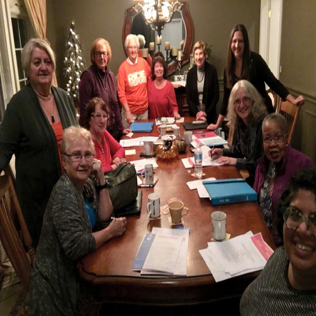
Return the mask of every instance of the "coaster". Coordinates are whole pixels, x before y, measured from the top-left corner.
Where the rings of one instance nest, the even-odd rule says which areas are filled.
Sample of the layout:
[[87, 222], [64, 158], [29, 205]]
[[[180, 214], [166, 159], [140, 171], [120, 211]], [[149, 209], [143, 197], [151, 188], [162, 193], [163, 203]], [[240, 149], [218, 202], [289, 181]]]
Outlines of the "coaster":
[[192, 176], [198, 179], [201, 179], [204, 175], [205, 177], [205, 173], [202, 173], [202, 175], [198, 177], [198, 176], [195, 175], [195, 173], [191, 173]]
[[181, 222], [177, 223], [173, 223], [171, 217], [172, 216], [168, 216], [169, 224], [172, 226], [176, 226], [180, 225], [184, 226], [183, 218], [182, 217]]
[[226, 241], [230, 239], [231, 234], [227, 233], [226, 232], [226, 236], [225, 239], [221, 240], [222, 241], [216, 240], [213, 238], [210, 240], [214, 242], [219, 242]]

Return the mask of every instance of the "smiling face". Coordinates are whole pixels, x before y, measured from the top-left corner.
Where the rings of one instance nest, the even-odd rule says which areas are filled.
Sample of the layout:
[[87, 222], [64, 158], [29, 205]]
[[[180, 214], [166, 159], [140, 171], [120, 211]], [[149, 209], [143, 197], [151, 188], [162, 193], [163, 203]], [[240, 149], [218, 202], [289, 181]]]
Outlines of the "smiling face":
[[[65, 170], [70, 179], [78, 188], [82, 186], [90, 175], [92, 171], [93, 155], [90, 160], [83, 157], [78, 161], [75, 162], [73, 157], [70, 157], [66, 155], [63, 155], [63, 162]], [[80, 155], [91, 154], [92, 150], [91, 145], [85, 138], [81, 137], [73, 143], [70, 144], [67, 150], [66, 154], [71, 155], [78, 154]]]
[[231, 50], [236, 59], [240, 59], [243, 57], [244, 49], [244, 42], [243, 35], [241, 31], [236, 31], [233, 36], [231, 43]]
[[243, 120], [246, 125], [250, 124], [249, 123], [250, 116], [252, 112], [252, 104], [253, 102], [249, 96], [245, 93], [244, 88], [240, 87], [237, 91], [236, 93], [234, 102], [235, 110], [238, 116]]
[[162, 79], [164, 74], [164, 69], [163, 65], [159, 62], [156, 62], [154, 68], [154, 72], [156, 79]]
[[195, 63], [199, 69], [202, 68], [206, 59], [206, 57], [203, 51], [203, 50], [198, 48], [198, 49], [195, 50], [194, 55], [194, 59]]
[[138, 55], [138, 47], [137, 43], [135, 39], [131, 39], [128, 44], [127, 48], [127, 52], [129, 59], [133, 62], [131, 63], [135, 63], [136, 60]]
[[[277, 163], [283, 159], [285, 152], [287, 141], [287, 136], [285, 132], [279, 123], [275, 120], [270, 120], [264, 122], [262, 126], [262, 134], [264, 151], [265, 155], [270, 162]], [[264, 141], [268, 139], [270, 141]]]
[[96, 45], [96, 48], [94, 54], [94, 61], [98, 68], [104, 71], [108, 63], [108, 59], [109, 57], [106, 46], [103, 41], [99, 41]]
[[106, 130], [107, 124], [107, 119], [108, 115], [106, 111], [105, 111], [101, 108], [100, 104], [97, 104], [95, 107], [94, 113], [91, 115], [89, 123], [90, 123], [90, 131], [92, 135], [103, 135], [104, 131]]
[[[295, 230], [289, 228], [284, 224], [283, 228], [284, 244], [290, 263], [292, 270], [302, 276], [309, 276], [315, 278], [316, 276], [316, 237], [308, 231], [306, 223], [302, 222], [300, 226]], [[299, 189], [290, 204], [290, 206], [294, 207], [302, 212], [303, 216], [308, 217], [312, 213], [316, 213], [316, 204], [315, 195], [310, 191]]]
[[46, 51], [38, 47], [34, 47], [31, 57], [28, 75], [31, 85], [36, 88], [37, 86], [46, 85], [51, 85], [53, 72], [54, 72], [54, 68], [53, 66], [50, 58]]

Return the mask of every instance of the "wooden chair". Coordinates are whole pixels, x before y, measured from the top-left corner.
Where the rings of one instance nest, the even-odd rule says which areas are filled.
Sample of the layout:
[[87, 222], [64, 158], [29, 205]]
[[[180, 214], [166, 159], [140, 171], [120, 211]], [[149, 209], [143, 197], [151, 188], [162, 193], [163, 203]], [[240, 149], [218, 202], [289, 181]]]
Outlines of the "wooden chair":
[[32, 269], [32, 265], [35, 254], [35, 249], [33, 248], [32, 241], [23, 216], [17, 197], [14, 186], [12, 176], [13, 174], [9, 165], [4, 171], [4, 175], [0, 175], [0, 239], [5, 251], [24, 287], [28, 290], [29, 282], [29, 276]]
[[291, 143], [294, 133], [295, 128], [298, 118], [302, 106], [299, 106], [295, 105], [288, 101], [281, 101], [279, 105], [279, 110], [278, 112], [283, 115], [286, 119], [288, 123], [288, 144], [292, 144]]

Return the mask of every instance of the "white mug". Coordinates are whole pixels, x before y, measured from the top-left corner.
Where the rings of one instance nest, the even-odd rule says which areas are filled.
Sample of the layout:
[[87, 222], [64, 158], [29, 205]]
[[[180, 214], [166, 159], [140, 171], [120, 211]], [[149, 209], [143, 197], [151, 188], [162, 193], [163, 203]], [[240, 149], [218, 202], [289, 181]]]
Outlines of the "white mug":
[[180, 131], [180, 127], [175, 125], [174, 127], [173, 125], [173, 131], [175, 136], [178, 136]]
[[151, 155], [153, 150], [153, 142], [151, 141], [144, 141], [144, 145], [145, 155]]
[[165, 135], [166, 133], [167, 125], [159, 125], [158, 127], [158, 131], [161, 136]]
[[192, 131], [185, 131], [184, 134], [185, 141], [187, 145], [190, 145], [192, 140]]
[[220, 241], [225, 239], [226, 235], [226, 215], [224, 212], [220, 211], [216, 211], [211, 214], [212, 220], [212, 233], [214, 240], [216, 240]]
[[143, 174], [142, 172], [144, 179], [145, 177], [145, 183], [149, 185], [154, 183], [154, 179], [153, 164], [146, 164], [144, 169]]
[[158, 193], [152, 193], [148, 195], [148, 199], [147, 208], [148, 215], [150, 219], [156, 219], [160, 217], [160, 197]]

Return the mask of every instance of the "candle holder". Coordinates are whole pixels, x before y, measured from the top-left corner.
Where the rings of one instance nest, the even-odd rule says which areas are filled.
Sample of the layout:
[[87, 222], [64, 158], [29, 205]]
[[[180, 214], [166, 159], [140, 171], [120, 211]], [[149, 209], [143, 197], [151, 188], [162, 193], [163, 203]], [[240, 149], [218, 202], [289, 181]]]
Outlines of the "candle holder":
[[156, 43], [157, 47], [158, 47], [158, 51], [160, 51], [160, 48], [161, 44]]
[[170, 57], [171, 54], [170, 49], [165, 49], [166, 53], [166, 61], [168, 65], [170, 58], [171, 60], [171, 55]]
[[181, 62], [182, 60], [181, 59], [177, 59], [177, 71], [180, 76], [181, 74]]

